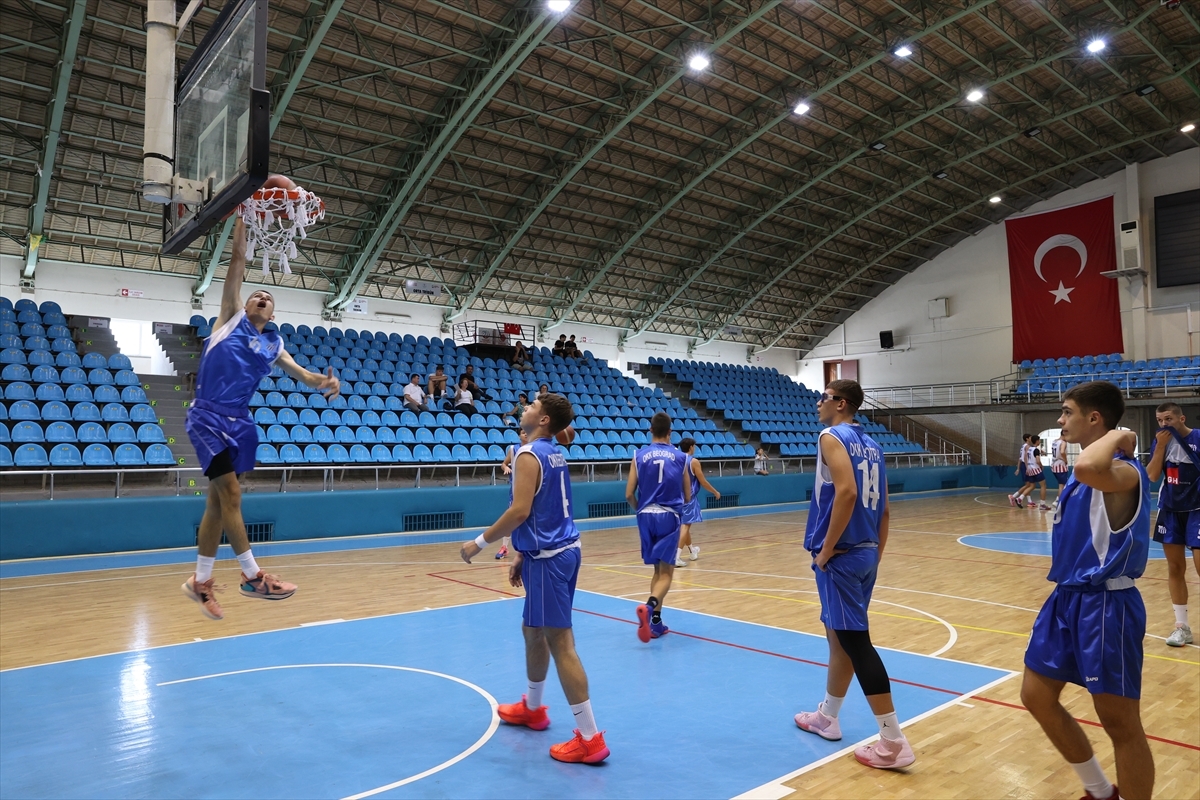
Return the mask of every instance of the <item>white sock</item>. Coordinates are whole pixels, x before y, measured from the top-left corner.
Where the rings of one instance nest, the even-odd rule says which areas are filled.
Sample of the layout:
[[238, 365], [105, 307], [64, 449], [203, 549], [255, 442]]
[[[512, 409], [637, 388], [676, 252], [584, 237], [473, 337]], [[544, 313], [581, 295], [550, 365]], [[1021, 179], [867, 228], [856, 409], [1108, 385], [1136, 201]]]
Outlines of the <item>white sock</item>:
[[676, 562], [682, 560], [682, 556], [683, 550], [682, 548], [677, 548]]
[[1188, 622], [1188, 608], [1187, 604], [1173, 604], [1173, 608], [1177, 627], [1183, 626], [1187, 626]]
[[546, 682], [544, 678], [542, 681], [537, 681], [529, 680], [526, 696], [526, 706], [531, 709], [536, 709], [542, 706], [543, 693]]
[[250, 579], [254, 579], [260, 571], [250, 548], [243, 553], [237, 556], [238, 561], [244, 576]]
[[1089, 761], [1071, 765], [1083, 783], [1086, 790], [1091, 796], [1100, 800], [1107, 800], [1113, 794], [1113, 786], [1106, 777], [1103, 770], [1096, 757], [1094, 755]]
[[578, 704], [571, 705], [570, 707], [575, 719], [576, 726], [579, 731], [585, 740], [589, 740], [595, 736], [598, 731], [591, 706], [590, 699]]
[[827, 692], [824, 701], [820, 704], [819, 709], [825, 716], [833, 719], [837, 719], [843, 702], [845, 698], [833, 696]]
[[216, 558], [198, 555], [195, 573], [195, 582], [202, 583], [210, 579], [212, 576], [213, 569]]
[[882, 715], [874, 715], [880, 730], [881, 738], [885, 738], [894, 741], [904, 739], [897, 716], [895, 712]]

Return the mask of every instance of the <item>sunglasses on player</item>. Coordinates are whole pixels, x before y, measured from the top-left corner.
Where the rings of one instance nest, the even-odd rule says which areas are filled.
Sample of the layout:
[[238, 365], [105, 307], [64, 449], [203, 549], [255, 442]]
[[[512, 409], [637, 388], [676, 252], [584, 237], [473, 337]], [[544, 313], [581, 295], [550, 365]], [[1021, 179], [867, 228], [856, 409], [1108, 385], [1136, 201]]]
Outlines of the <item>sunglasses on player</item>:
[[830, 395], [823, 392], [818, 399], [818, 403], [823, 403], [827, 402], [831, 400], [845, 400], [845, 398], [841, 396], [835, 395]]

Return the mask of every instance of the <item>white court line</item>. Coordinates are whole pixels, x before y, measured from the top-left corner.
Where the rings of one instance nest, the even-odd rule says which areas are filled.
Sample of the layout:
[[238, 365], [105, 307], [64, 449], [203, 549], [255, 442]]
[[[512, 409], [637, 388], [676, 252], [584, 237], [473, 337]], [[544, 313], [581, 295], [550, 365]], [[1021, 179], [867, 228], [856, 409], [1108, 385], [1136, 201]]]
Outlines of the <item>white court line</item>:
[[[733, 800], [777, 800], [795, 791], [782, 785], [786, 782], [852, 753], [857, 747], [873, 742], [878, 739], [878, 735], [874, 735], [846, 747], [832, 754], [789, 773], [736, 796]], [[934, 715], [952, 706], [960, 705], [961, 701], [991, 689], [1019, 674], [1010, 671], [1007, 675], [911, 718], [902, 721], [902, 726], [908, 726]]]
[[310, 627], [327, 625], [341, 623], [345, 622], [345, 620], [341, 618], [336, 618], [334, 619], [330, 619], [318, 621], [300, 623], [298, 627]]
[[322, 668], [362, 668], [401, 671], [430, 675], [458, 683], [471, 689], [482, 696], [490, 705], [490, 721], [487, 730], [467, 749], [455, 756], [427, 770], [392, 783], [349, 796], [343, 800], [359, 800], [415, 782], [448, 768], [470, 756], [490, 740], [499, 727], [498, 704], [492, 695], [477, 685], [453, 675], [417, 668], [392, 665], [349, 663], [313, 663], [270, 666], [219, 673], [158, 683], [157, 687], [163, 687], [228, 676], [287, 669]]

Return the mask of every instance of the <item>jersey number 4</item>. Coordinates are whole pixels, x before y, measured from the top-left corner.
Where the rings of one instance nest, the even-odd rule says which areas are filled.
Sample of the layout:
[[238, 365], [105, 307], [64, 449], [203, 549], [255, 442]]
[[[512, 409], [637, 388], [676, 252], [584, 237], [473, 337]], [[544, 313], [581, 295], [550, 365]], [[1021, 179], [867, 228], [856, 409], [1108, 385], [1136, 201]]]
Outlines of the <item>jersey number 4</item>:
[[863, 506], [873, 511], [877, 509], [878, 504], [881, 494], [879, 480], [879, 462], [869, 462], [864, 460], [859, 463], [858, 467], [862, 474], [862, 483], [860, 494]]
[[560, 474], [560, 486], [564, 515], [564, 519], [570, 519], [570, 510], [566, 484], [566, 471]]

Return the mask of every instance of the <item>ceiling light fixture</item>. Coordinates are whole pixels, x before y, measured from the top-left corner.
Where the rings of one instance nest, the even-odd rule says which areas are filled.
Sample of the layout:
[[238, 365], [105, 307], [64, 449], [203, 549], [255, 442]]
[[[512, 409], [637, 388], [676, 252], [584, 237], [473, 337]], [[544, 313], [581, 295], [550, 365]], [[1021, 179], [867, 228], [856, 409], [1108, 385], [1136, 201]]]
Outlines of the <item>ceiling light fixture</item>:
[[802, 116], [808, 113], [811, 109], [810, 105], [805, 101], [801, 101], [796, 104], [793, 110], [796, 115], [800, 115]]
[[992, 205], [998, 204], [1002, 202], [1002, 197], [999, 195], [994, 195], [989, 198], [989, 203], [994, 204]]
[[1023, 135], [1029, 138], [1033, 138], [1039, 136], [1042, 132], [1042, 128], [1034, 126], [1028, 129], [1023, 132]]
[[1146, 84], [1135, 89], [1135, 94], [1144, 97], [1156, 91], [1156, 87], [1152, 84]]
[[1192, 123], [1187, 123], [1181, 127], [1180, 132], [1185, 133], [1190, 133], [1196, 129], [1196, 125]]
[[913, 53], [911, 47], [905, 44], [901, 44], [894, 52], [894, 55], [901, 58], [909, 58]]
[[877, 141], [870, 144], [869, 148], [875, 151], [881, 151], [885, 150], [887, 146], [885, 142]]
[[690, 56], [687, 63], [690, 69], [697, 72], [706, 70], [711, 65], [711, 61], [707, 53], [699, 52]]
[[547, 0], [547, 9], [553, 13], [560, 14], [568, 10], [571, 4], [570, 0]]
[[966, 99], [971, 102], [978, 102], [982, 100], [984, 96], [984, 92], [979, 89], [973, 89], [967, 94]]
[[944, 179], [948, 177], [948, 173], [944, 170], [940, 170], [935, 172], [932, 177], [936, 179], [940, 180]]
[[1106, 41], [1098, 38], [1089, 42], [1086, 47], [1087, 51], [1090, 53], [1096, 54], [1102, 52], [1106, 47]]

